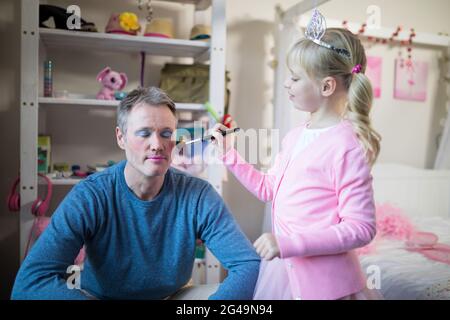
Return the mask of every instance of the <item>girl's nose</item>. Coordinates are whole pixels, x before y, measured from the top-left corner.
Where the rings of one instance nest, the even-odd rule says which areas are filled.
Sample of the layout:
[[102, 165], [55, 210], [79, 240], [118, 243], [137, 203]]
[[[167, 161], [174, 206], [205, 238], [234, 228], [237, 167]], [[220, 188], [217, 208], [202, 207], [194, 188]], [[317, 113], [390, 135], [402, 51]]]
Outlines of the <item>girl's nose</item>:
[[290, 79], [286, 79], [284, 83], [284, 88], [289, 89], [291, 84], [291, 83]]

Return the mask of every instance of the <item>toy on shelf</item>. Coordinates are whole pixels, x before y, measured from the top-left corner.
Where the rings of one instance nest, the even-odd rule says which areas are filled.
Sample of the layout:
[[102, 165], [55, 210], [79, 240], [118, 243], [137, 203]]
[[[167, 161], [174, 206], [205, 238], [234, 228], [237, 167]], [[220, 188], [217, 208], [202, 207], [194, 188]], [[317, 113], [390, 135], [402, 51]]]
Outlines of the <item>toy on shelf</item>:
[[167, 18], [153, 18], [153, 8], [151, 0], [144, 1], [142, 0], [138, 0], [138, 8], [141, 12], [143, 11], [146, 17], [146, 25], [144, 33], [143, 31], [143, 36], [149, 37], [174, 38], [174, 29], [172, 20]]
[[106, 164], [101, 164], [91, 165], [87, 165], [88, 169], [88, 174], [90, 174], [103, 171], [109, 167], [110, 167], [116, 164], [116, 162], [112, 160], [108, 160]]
[[83, 178], [87, 177], [88, 173], [85, 171], [81, 170], [81, 167], [78, 165], [72, 165], [71, 169], [72, 173], [72, 175], [79, 178]]
[[234, 121], [232, 117], [230, 116], [232, 115], [227, 114], [223, 117], [222, 124], [228, 128], [230, 128], [230, 129], [236, 126], [235, 124], [234, 126]]
[[125, 73], [121, 73], [114, 71], [109, 67], [105, 67], [97, 76], [97, 81], [101, 83], [103, 87], [101, 89], [98, 93], [96, 97], [101, 100], [114, 100], [116, 99], [115, 95], [117, 91], [121, 91], [126, 85], [128, 81], [128, 79]]
[[68, 12], [66, 8], [64, 8], [52, 5], [48, 5], [41, 4], [39, 7], [39, 28], [47, 28], [67, 30], [81, 31], [90, 32], [97, 32], [97, 28], [93, 22], [88, 22], [81, 18], [80, 19], [80, 24], [79, 28], [70, 29], [70, 23], [68, 23], [73, 15], [73, 13]]
[[174, 31], [173, 24], [171, 20], [166, 18], [155, 18], [151, 20], [151, 21], [147, 23], [146, 28], [144, 34], [144, 36], [149, 37], [158, 37], [171, 39], [174, 38]]
[[129, 35], [137, 35], [141, 28], [137, 15], [133, 13], [129, 12], [124, 12], [119, 14], [117, 13], [111, 14], [110, 18], [106, 27], [105, 30], [106, 33], [124, 34]]
[[127, 93], [122, 91], [119, 91], [115, 92], [114, 96], [116, 100], [120, 100], [119, 101], [124, 99], [127, 95]]
[[62, 162], [57, 163], [53, 164], [53, 171], [46, 175], [50, 178], [53, 179], [67, 179], [72, 177], [73, 176], [73, 172], [70, 168], [68, 163]]
[[70, 165], [65, 162], [55, 163], [53, 166], [53, 171], [46, 176], [51, 179], [82, 179], [88, 176], [97, 172], [100, 172], [117, 163], [112, 160], [108, 160], [107, 163], [98, 164], [94, 165], [87, 165], [87, 170], [81, 168], [81, 166], [77, 164]]
[[52, 97], [53, 95], [53, 62], [50, 60], [46, 60], [44, 63], [44, 97]]
[[49, 136], [39, 136], [38, 139], [38, 173], [45, 174], [46, 174], [50, 171], [51, 167], [51, 137]]
[[204, 243], [199, 239], [196, 240], [195, 257], [195, 263], [204, 263], [206, 250]]
[[70, 171], [69, 170], [69, 164], [64, 162], [59, 162], [61, 163], [54, 163], [53, 166], [53, 171], [64, 172]]
[[190, 40], [198, 40], [209, 41], [211, 37], [211, 27], [208, 25], [200, 24], [196, 24], [191, 30], [190, 36]]
[[[208, 143], [206, 140], [195, 145], [193, 144], [187, 145], [180, 149], [180, 153], [175, 153], [172, 162], [172, 167], [196, 176], [201, 175], [205, 170], [208, 162], [204, 161], [205, 151]], [[202, 126], [186, 127], [181, 127], [177, 128], [175, 139], [176, 143], [191, 141], [194, 139], [201, 139], [207, 130], [207, 121], [202, 121]]]
[[221, 119], [218, 115], [213, 107], [210, 102], [206, 102], [204, 106], [208, 112], [217, 123], [221, 123], [227, 127], [228, 128], [236, 127], [235, 123], [233, 119], [230, 114], [225, 114], [223, 118]]

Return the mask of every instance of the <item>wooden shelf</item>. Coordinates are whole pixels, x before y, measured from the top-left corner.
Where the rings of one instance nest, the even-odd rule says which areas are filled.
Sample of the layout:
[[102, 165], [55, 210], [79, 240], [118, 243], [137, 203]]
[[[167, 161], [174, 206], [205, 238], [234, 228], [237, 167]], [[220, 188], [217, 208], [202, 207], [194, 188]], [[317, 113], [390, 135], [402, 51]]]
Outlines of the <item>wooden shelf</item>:
[[[43, 97], [39, 97], [38, 101], [40, 105], [45, 106], [54, 106], [52, 107], [61, 106], [88, 106], [111, 107], [113, 108], [119, 106], [119, 101], [116, 100], [112, 101], [108, 100], [88, 99], [59, 98]], [[205, 111], [204, 105], [202, 104], [180, 103], [176, 103], [176, 107], [178, 111]]]
[[152, 55], [159, 56], [181, 57], [202, 58], [209, 52], [210, 46], [209, 42], [178, 39], [171, 39], [152, 37], [111, 34], [99, 32], [91, 32], [71, 31], [40, 28], [39, 30], [40, 38], [47, 47], [52, 47], [88, 49], [115, 52], [119, 51], [124, 52], [132, 52], [136, 53], [145, 52]]

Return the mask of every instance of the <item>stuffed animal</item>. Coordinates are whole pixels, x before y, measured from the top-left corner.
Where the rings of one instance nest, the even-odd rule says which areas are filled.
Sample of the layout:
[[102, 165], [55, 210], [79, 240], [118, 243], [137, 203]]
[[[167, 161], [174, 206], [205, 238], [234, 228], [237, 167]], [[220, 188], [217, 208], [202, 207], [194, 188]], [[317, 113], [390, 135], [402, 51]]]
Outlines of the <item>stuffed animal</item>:
[[105, 67], [97, 76], [97, 81], [101, 83], [103, 86], [97, 95], [97, 99], [106, 100], [116, 100], [115, 95], [116, 91], [120, 91], [127, 85], [128, 79], [125, 73], [119, 73], [110, 69], [110, 67]]

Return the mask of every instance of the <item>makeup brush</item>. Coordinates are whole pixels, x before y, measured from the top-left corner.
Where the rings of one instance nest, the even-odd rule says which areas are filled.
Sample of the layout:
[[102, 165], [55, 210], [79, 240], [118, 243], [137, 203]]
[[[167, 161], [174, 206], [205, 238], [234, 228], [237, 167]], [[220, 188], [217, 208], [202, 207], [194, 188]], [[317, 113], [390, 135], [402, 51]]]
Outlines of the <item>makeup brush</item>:
[[[189, 145], [197, 142], [201, 142], [206, 141], [213, 140], [215, 139], [213, 135], [207, 135], [200, 138], [196, 139], [185, 142], [185, 145]], [[224, 137], [225, 136], [232, 133], [238, 132], [241, 129], [239, 128], [232, 128], [234, 129], [230, 129], [223, 131], [222, 129], [221, 132]]]

